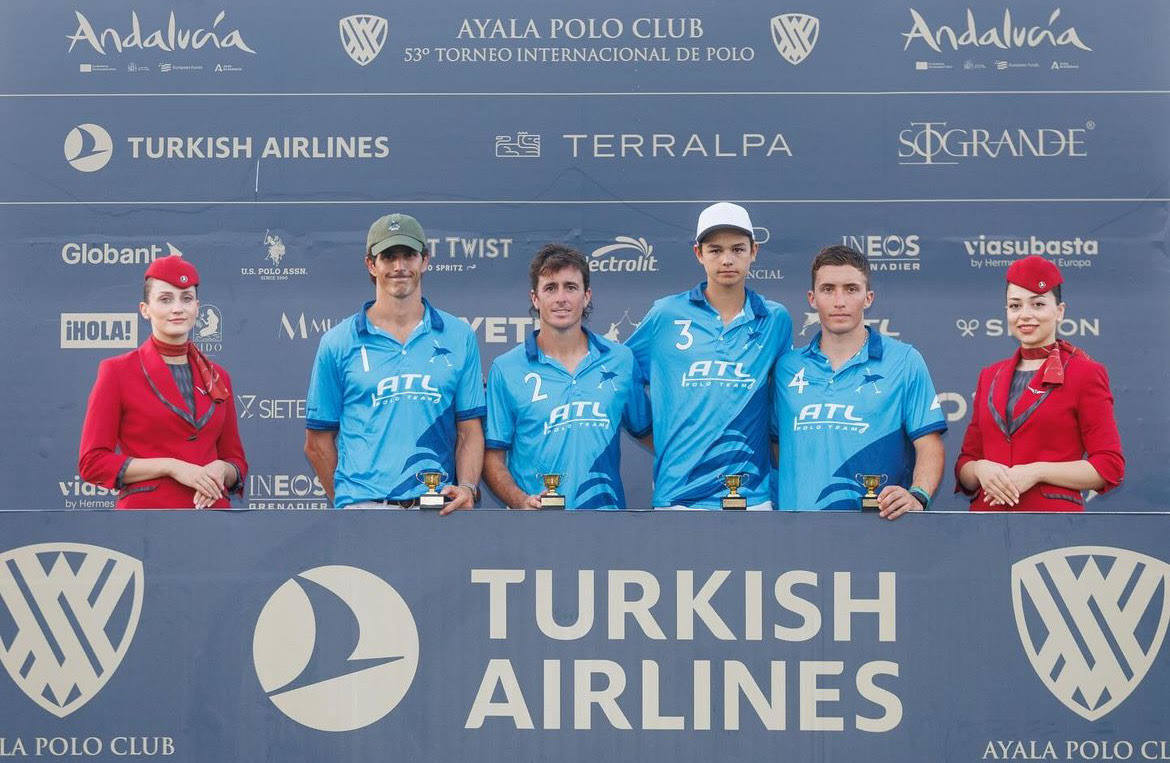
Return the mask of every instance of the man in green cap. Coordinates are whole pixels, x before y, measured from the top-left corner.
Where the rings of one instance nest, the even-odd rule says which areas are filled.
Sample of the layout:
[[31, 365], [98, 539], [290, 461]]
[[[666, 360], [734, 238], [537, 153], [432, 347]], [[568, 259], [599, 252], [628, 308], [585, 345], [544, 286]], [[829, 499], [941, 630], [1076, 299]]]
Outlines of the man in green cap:
[[420, 495], [427, 491], [420, 478], [424, 472], [440, 472], [446, 501], [441, 513], [472, 507], [477, 500], [484, 448], [482, 420], [486, 412], [484, 386], [477, 340], [467, 323], [432, 306], [422, 295], [421, 280], [429, 264], [427, 237], [415, 218], [397, 213], [378, 218], [369, 229], [365, 259], [376, 297], [329, 331], [320, 340], [308, 391], [305, 452], [333, 506], [340, 508], [418, 508]]

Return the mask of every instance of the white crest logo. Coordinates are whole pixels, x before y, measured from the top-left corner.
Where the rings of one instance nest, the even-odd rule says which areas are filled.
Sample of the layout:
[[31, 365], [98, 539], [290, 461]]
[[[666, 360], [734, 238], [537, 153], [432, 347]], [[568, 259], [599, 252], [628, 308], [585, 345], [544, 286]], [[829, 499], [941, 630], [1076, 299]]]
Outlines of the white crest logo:
[[[409, 607], [392, 586], [370, 572], [350, 566], [331, 565], [310, 569], [285, 582], [271, 596], [260, 613], [254, 633], [253, 658], [259, 683], [275, 705], [294, 721], [316, 730], [339, 732], [356, 730], [374, 723], [392, 711], [408, 692], [417, 668], [419, 649], [418, 631]], [[337, 623], [324, 616], [327, 612], [340, 613], [348, 609], [347, 622]]]
[[771, 33], [774, 44], [781, 56], [791, 64], [798, 65], [810, 55], [817, 41], [819, 34], [819, 18], [800, 13], [787, 13], [771, 18]]
[[349, 57], [357, 64], [364, 67], [373, 61], [381, 51], [388, 34], [388, 19], [370, 14], [355, 14], [339, 20], [340, 35], [343, 48]]
[[95, 172], [106, 166], [112, 156], [113, 142], [109, 133], [99, 125], [91, 123], [83, 123], [74, 128], [67, 134], [64, 144], [65, 158], [73, 168], [81, 172]]
[[9, 619], [16, 625], [11, 637], [0, 631], [0, 661], [18, 687], [39, 706], [61, 719], [83, 706], [99, 692], [119, 666], [130, 645], [138, 624], [143, 600], [144, 575], [142, 562], [125, 554], [90, 545], [71, 543], [44, 543], [17, 548], [0, 554], [0, 620]]
[[[1170, 565], [1155, 558], [1124, 549], [1098, 546], [1081, 546], [1050, 550], [1016, 562], [1012, 567], [1011, 583], [1014, 612], [1021, 641], [1031, 664], [1049, 691], [1071, 710], [1089, 721], [1098, 720], [1120, 705], [1141, 682], [1158, 654], [1170, 620]], [[1150, 609], [1154, 601], [1160, 602], [1160, 612]]]

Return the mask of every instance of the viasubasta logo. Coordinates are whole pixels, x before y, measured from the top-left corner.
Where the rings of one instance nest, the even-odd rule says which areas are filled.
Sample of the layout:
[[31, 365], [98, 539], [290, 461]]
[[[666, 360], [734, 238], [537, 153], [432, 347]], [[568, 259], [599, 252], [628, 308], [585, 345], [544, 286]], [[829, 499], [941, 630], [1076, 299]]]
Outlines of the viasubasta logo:
[[180, 24], [173, 9], [169, 12], [165, 25], [144, 28], [136, 11], [131, 11], [128, 28], [108, 27], [98, 30], [81, 11], [74, 10], [78, 24], [75, 32], [66, 36], [71, 53], [79, 43], [88, 44], [94, 53], [105, 56], [111, 52], [142, 51], [153, 49], [171, 53], [190, 50], [197, 50], [209, 46], [220, 50], [233, 49], [252, 54], [256, 52], [246, 42], [240, 30], [225, 23], [226, 11], [221, 9], [208, 26], [191, 27]]
[[1087, 156], [1086, 137], [1097, 126], [1090, 120], [1082, 127], [1023, 127], [1001, 128], [971, 127], [950, 127], [946, 121], [911, 122], [910, 127], [899, 132], [898, 163], [902, 165], [933, 166], [944, 166], [979, 160], [1083, 158]]
[[658, 270], [658, 259], [653, 255], [654, 247], [643, 237], [635, 237], [620, 235], [615, 237], [613, 243], [602, 246], [594, 250], [590, 255], [589, 264], [590, 271], [594, 273], [621, 272], [653, 272]]

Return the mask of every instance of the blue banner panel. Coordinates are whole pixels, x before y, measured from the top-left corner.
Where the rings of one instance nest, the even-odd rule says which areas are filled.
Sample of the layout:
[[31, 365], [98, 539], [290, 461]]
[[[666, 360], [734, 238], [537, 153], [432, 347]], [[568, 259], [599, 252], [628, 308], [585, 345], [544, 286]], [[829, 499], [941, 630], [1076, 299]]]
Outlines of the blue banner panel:
[[6, 758], [303, 761], [386, 760], [800, 760], [804, 761], [1167, 760], [1170, 663], [1161, 653], [1170, 615], [1170, 515], [914, 515], [893, 523], [855, 514], [566, 513], [468, 512], [445, 518], [419, 512], [76, 512], [0, 512], [0, 708], [0, 754]]

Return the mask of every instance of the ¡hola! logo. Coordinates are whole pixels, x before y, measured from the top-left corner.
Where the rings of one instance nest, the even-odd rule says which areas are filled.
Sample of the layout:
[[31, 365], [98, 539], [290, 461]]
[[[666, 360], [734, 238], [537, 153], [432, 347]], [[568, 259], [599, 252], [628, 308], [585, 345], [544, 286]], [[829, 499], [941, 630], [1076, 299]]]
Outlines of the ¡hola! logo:
[[370, 572], [350, 566], [332, 565], [309, 569], [283, 583], [264, 605], [256, 625], [253, 642], [254, 666], [262, 688], [279, 710], [298, 723], [317, 730], [337, 732], [352, 731], [375, 723], [393, 710], [408, 692], [417, 668], [419, 653], [418, 629], [408, 606], [392, 586]]
[[113, 154], [113, 142], [109, 132], [99, 125], [91, 123], [83, 123], [70, 130], [65, 139], [64, 146], [64, 154], [67, 161], [75, 170], [87, 173], [98, 171], [106, 166]]
[[1011, 569], [1012, 600], [1019, 636], [1031, 665], [1050, 692], [1068, 708], [1090, 722], [1098, 720], [1120, 705], [1142, 681], [1160, 650], [1170, 619], [1170, 602], [1165, 593], [1170, 586], [1170, 565], [1158, 559], [1125, 549], [1100, 546], [1078, 546], [1051, 550], [1017, 561]]
[[44, 543], [13, 549], [0, 554], [0, 613], [16, 627], [8, 641], [0, 637], [0, 661], [16, 685], [36, 704], [61, 719], [94, 698], [118, 668], [132, 641], [142, 608], [144, 579], [143, 562], [127, 555], [93, 545], [70, 543]]

